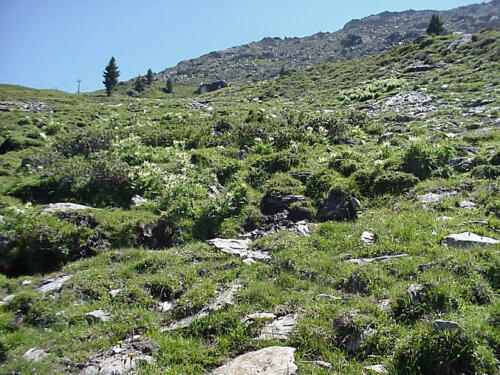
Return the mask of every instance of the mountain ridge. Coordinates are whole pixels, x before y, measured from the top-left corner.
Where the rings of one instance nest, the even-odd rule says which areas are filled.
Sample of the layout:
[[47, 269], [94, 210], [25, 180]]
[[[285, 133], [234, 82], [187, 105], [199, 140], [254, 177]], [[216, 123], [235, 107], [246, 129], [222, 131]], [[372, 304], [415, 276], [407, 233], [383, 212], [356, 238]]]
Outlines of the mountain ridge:
[[481, 29], [500, 26], [500, 0], [494, 0], [490, 2], [460, 7], [445, 11], [423, 10], [410, 10], [399, 12], [384, 12], [347, 22], [342, 29], [334, 32], [321, 32], [301, 38], [297, 37], [266, 37], [259, 41], [205, 54], [197, 58], [181, 61], [176, 66], [167, 68], [156, 75], [156, 79], [162, 81], [172, 78], [176, 84], [198, 84], [215, 80], [225, 80], [231, 83], [255, 82], [278, 75], [283, 67], [288, 71], [301, 69], [321, 63], [365, 57], [388, 50], [400, 43], [424, 35], [431, 15], [436, 13], [443, 20], [446, 32], [475, 32]]

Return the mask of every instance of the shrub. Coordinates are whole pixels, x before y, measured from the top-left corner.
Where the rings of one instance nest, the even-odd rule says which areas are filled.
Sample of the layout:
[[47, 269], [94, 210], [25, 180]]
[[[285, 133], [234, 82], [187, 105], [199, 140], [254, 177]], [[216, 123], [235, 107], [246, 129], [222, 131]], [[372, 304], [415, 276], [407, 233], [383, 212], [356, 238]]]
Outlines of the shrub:
[[473, 340], [462, 331], [450, 331], [434, 332], [430, 329], [427, 329], [423, 332], [417, 332], [403, 345], [396, 351], [393, 362], [394, 373], [403, 375], [410, 374], [420, 375], [434, 374], [438, 375], [461, 374], [474, 374], [481, 370], [485, 370], [489, 373], [494, 373], [496, 369], [490, 364], [486, 364], [486, 370], [481, 364]]
[[86, 157], [93, 153], [109, 149], [112, 137], [111, 132], [99, 129], [93, 129], [86, 132], [69, 135], [58, 139], [54, 145], [55, 149], [67, 157], [72, 157], [78, 155]]
[[410, 173], [422, 180], [428, 178], [432, 173], [434, 171], [445, 166], [448, 160], [451, 158], [452, 154], [450, 149], [444, 147], [434, 148], [423, 143], [413, 143], [407, 149], [403, 156], [402, 169], [405, 172]]
[[412, 187], [418, 183], [418, 179], [414, 176], [408, 173], [391, 171], [386, 171], [376, 177], [373, 183], [373, 192], [376, 194], [383, 194], [387, 193], [394, 194], [399, 194]]

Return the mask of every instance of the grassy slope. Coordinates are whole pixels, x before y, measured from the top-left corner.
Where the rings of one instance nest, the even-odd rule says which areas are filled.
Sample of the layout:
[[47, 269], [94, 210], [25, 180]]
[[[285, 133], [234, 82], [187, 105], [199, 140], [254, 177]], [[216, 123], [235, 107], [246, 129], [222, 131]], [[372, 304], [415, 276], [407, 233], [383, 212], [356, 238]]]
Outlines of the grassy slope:
[[[63, 258], [62, 271], [75, 274], [55, 298], [40, 295], [35, 288], [42, 275], [0, 278], [1, 295], [16, 293], [14, 300], [0, 307], [0, 351], [2, 371], [27, 372], [35, 366], [37, 373], [78, 372], [75, 366], [112, 347], [116, 341], [139, 333], [152, 341], [156, 363], [140, 370], [144, 373], [201, 374], [239, 354], [280, 342], [255, 341], [264, 322], [249, 326], [239, 320], [250, 312], [301, 313], [294, 334], [285, 344], [296, 347], [299, 374], [332, 374], [306, 361], [323, 360], [332, 363], [334, 373], [358, 374], [365, 365], [384, 363], [395, 373], [418, 373], [417, 366], [457, 363], [456, 372], [496, 372], [499, 338], [499, 247], [459, 250], [442, 246], [442, 238], [451, 233], [470, 231], [498, 239], [500, 205], [497, 163], [500, 132], [497, 126], [476, 126], [499, 118], [499, 32], [492, 30], [477, 34], [474, 42], [452, 53], [447, 48], [456, 36], [439, 37], [405, 45], [369, 59], [323, 65], [245, 87], [232, 87], [198, 97], [213, 108], [193, 112], [187, 108], [194, 98], [132, 98], [125, 96], [72, 95], [1, 85], [0, 96], [3, 100], [40, 100], [50, 105], [52, 112], [1, 111], [1, 139], [17, 139], [16, 149], [0, 156], [0, 213], [6, 217], [0, 229], [16, 242], [2, 266], [19, 254], [24, 262], [31, 246], [76, 253], [89, 237], [107, 240], [111, 249], [90, 258], [73, 262], [74, 257]], [[237, 258], [220, 254], [201, 241], [211, 237], [235, 237], [241, 228], [263, 220], [257, 208], [264, 193], [274, 191], [305, 194], [308, 209], [315, 211], [332, 186], [341, 186], [361, 199], [364, 211], [356, 221], [320, 223], [308, 239], [286, 231], [257, 241], [255, 246], [271, 252], [271, 262], [246, 266]], [[406, 122], [393, 110], [362, 116], [360, 109], [375, 105], [400, 91], [433, 94], [435, 110], [422, 117], [414, 115]], [[197, 321], [190, 329], [161, 334], [159, 328], [202, 309], [222, 286], [236, 279], [244, 285], [234, 304]], [[84, 227], [38, 214], [42, 202], [71, 201], [104, 208], [92, 214], [99, 225], [95, 228]], [[138, 248], [140, 224], [163, 222], [172, 247], [156, 251]], [[346, 252], [356, 258], [404, 253], [410, 256], [385, 263], [355, 265], [342, 262]], [[423, 209], [415, 196], [438, 189], [456, 189], [459, 193]], [[369, 326], [378, 332], [352, 353], [342, 344], [347, 335], [361, 332]], [[435, 334], [429, 322], [436, 318], [457, 321], [465, 330], [455, 334]], [[475, 147], [474, 167], [468, 172], [456, 172], [446, 162], [453, 157], [468, 157], [467, 147]], [[414, 283], [428, 285], [427, 302], [412, 306], [405, 291]], [[49, 350], [49, 356], [36, 364], [25, 361], [19, 356], [33, 346]], [[83, 316], [100, 307], [113, 313], [111, 322], [89, 324]], [[415, 60], [444, 65], [424, 73], [403, 73]], [[415, 187], [390, 189], [403, 172], [420, 177]], [[162, 298], [176, 299], [177, 305], [174, 311], [162, 314], [153, 307]], [[466, 101], [479, 98], [493, 101], [466, 117]], [[151, 200], [142, 208], [130, 208], [127, 199], [135, 192]], [[367, 247], [358, 239], [365, 229], [377, 234], [376, 244]], [[313, 175], [305, 186], [289, 176], [293, 171], [309, 171]], [[208, 197], [205, 190], [218, 182], [227, 189], [220, 198]], [[333, 303], [315, 297], [321, 292], [353, 298]], [[248, 157], [240, 161], [235, 154], [245, 144], [251, 147]], [[424, 172], [407, 167], [411, 158], [428, 167]], [[464, 198], [477, 203], [472, 211], [458, 206]], [[15, 315], [24, 315], [24, 323], [16, 327], [9, 324]], [[30, 158], [37, 168], [20, 168], [22, 158]], [[337, 144], [340, 137], [355, 139], [356, 145]], [[386, 142], [378, 143], [380, 134], [387, 131], [394, 133]], [[392, 302], [388, 311], [376, 306], [386, 298]], [[108, 297], [109, 290], [124, 290], [115, 300]], [[60, 189], [64, 176], [73, 181], [69, 188]], [[157, 290], [169, 290], [168, 296], [159, 296]], [[34, 280], [31, 285], [21, 285], [26, 278]], [[442, 216], [453, 217], [448, 222], [437, 219]], [[485, 219], [489, 224], [473, 223]], [[447, 353], [437, 350], [445, 345]]]

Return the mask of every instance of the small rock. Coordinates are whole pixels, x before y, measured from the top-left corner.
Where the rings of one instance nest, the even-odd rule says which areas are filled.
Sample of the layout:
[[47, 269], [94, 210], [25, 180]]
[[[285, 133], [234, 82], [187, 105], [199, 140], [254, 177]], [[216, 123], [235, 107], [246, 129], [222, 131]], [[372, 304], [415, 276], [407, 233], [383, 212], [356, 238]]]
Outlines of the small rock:
[[367, 245], [371, 245], [375, 243], [375, 238], [376, 240], [375, 234], [372, 233], [367, 231], [364, 231], [361, 236], [361, 240]]
[[422, 195], [417, 196], [417, 200], [423, 203], [435, 203], [441, 200], [446, 197], [457, 195], [459, 193], [456, 191], [447, 191], [449, 192], [429, 193]]
[[454, 247], [465, 248], [473, 246], [487, 246], [500, 243], [500, 241], [492, 238], [480, 236], [474, 233], [470, 232], [464, 232], [459, 234], [453, 234], [448, 236], [444, 239], [447, 245]]
[[317, 216], [320, 221], [334, 220], [338, 221], [355, 219], [357, 216], [357, 212], [360, 207], [360, 202], [355, 198], [350, 196], [342, 190], [335, 189], [330, 192], [328, 197], [322, 203]]
[[462, 330], [462, 328], [458, 323], [449, 321], [439, 320], [435, 320], [433, 323], [433, 327], [436, 331], [455, 330]]
[[0, 223], [3, 223], [5, 221], [5, 217], [2, 215], [0, 215]]
[[301, 195], [285, 194], [266, 194], [262, 199], [260, 203], [260, 209], [263, 214], [268, 215], [272, 215], [283, 211], [289, 208], [290, 204], [300, 201], [304, 201], [305, 197]]
[[207, 243], [215, 247], [221, 251], [228, 254], [236, 255], [242, 258], [245, 264], [251, 264], [255, 263], [255, 260], [264, 261], [271, 259], [270, 255], [259, 251], [248, 250], [252, 241], [249, 239], [242, 240], [232, 239], [223, 239], [215, 238], [217, 239], [208, 240]]
[[317, 298], [321, 299], [325, 299], [333, 302], [335, 301], [339, 301], [343, 300], [343, 298], [327, 294], [319, 294], [318, 293]]
[[264, 327], [258, 340], [272, 340], [276, 339], [281, 340], [287, 340], [292, 332], [296, 323], [298, 316], [297, 314], [290, 314], [279, 318]]
[[424, 289], [424, 286], [420, 284], [413, 284], [408, 288], [407, 292], [410, 298], [411, 304], [414, 305], [418, 304], [420, 300], [421, 293]]
[[370, 366], [365, 366], [364, 369], [365, 370], [370, 374], [388, 374], [389, 372], [386, 366], [384, 365], [372, 365]]
[[71, 203], [50, 203], [52, 204], [45, 205], [43, 209], [43, 212], [64, 212], [78, 210], [86, 210], [93, 209], [92, 207]]
[[256, 351], [247, 353], [242, 355], [213, 371], [210, 375], [250, 375], [254, 374], [265, 375], [294, 375], [298, 372], [294, 356], [295, 348], [287, 347], [272, 346]]
[[453, 218], [448, 216], [440, 216], [442, 217], [438, 217], [437, 220], [444, 221], [448, 221], [453, 220]]
[[131, 199], [132, 205], [136, 207], [146, 203], [148, 202], [148, 199], [144, 198], [139, 195], [134, 195]]
[[243, 323], [252, 323], [256, 321], [254, 320], [267, 320], [276, 319], [276, 315], [272, 313], [268, 313], [262, 312], [264, 313], [253, 313], [245, 316], [241, 321]]
[[27, 279], [26, 281], [25, 279], [22, 283], [23, 286], [31, 285], [32, 284], [32, 280]]
[[393, 255], [383, 256], [372, 258], [359, 258], [349, 259], [344, 262], [355, 264], [372, 263], [373, 263], [389, 261], [389, 260], [408, 256], [407, 254], [396, 254], [398, 255]]
[[37, 362], [49, 355], [46, 351], [33, 347], [35, 348], [32, 348], [27, 351], [22, 355], [23, 359], [32, 361]]
[[15, 295], [13, 294], [9, 294], [11, 295], [8, 295], [2, 299], [0, 304], [2, 304], [12, 301], [15, 297]]
[[38, 291], [45, 294], [54, 291], [59, 291], [62, 287], [65, 282], [69, 280], [72, 276], [73, 275], [62, 275], [60, 276], [55, 278], [43, 280], [41, 283], [41, 285], [38, 289]]
[[328, 369], [333, 369], [333, 367], [331, 363], [319, 360], [314, 360], [316, 361], [301, 361], [304, 363], [310, 363], [318, 366], [321, 367]]
[[113, 299], [117, 297], [119, 293], [123, 290], [121, 289], [115, 289], [110, 291], [108, 292], [110, 293], [108, 293], [110, 297], [111, 298]]
[[475, 203], [467, 200], [464, 200], [459, 203], [459, 207], [464, 208], [470, 210], [471, 210], [476, 206]]
[[86, 319], [90, 322], [97, 322], [101, 321], [105, 322], [110, 320], [112, 316], [108, 313], [104, 311], [99, 309], [88, 313], [85, 315]]
[[166, 301], [164, 302], [162, 302], [158, 303], [157, 308], [158, 311], [161, 312], [167, 312], [172, 310], [175, 308], [175, 304], [174, 302]]
[[380, 310], [385, 311], [390, 311], [391, 309], [391, 300], [389, 299], [382, 299], [378, 302], [377, 306]]

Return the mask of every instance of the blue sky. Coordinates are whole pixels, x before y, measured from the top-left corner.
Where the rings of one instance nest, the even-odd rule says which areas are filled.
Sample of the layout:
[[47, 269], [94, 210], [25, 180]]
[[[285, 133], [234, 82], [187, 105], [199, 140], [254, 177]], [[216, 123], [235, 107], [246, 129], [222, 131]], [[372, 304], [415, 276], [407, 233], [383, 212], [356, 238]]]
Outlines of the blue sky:
[[39, 88], [57, 88], [73, 93], [76, 89], [76, 79], [82, 79], [82, 91], [93, 91], [102, 88], [102, 72], [111, 56], [115, 56], [121, 72], [120, 80], [127, 80], [140, 74], [145, 74], [149, 67], [155, 72], [177, 64], [181, 60], [197, 57], [205, 53], [259, 40], [267, 36], [289, 37], [310, 35], [320, 31], [336, 31], [352, 18], [360, 18], [387, 10], [398, 11], [409, 9], [446, 9], [480, 2], [461, 0], [420, 1], [384, 0], [377, 1], [357, 0], [344, 1], [330, 0], [112, 0], [0, 0], [0, 82]]

